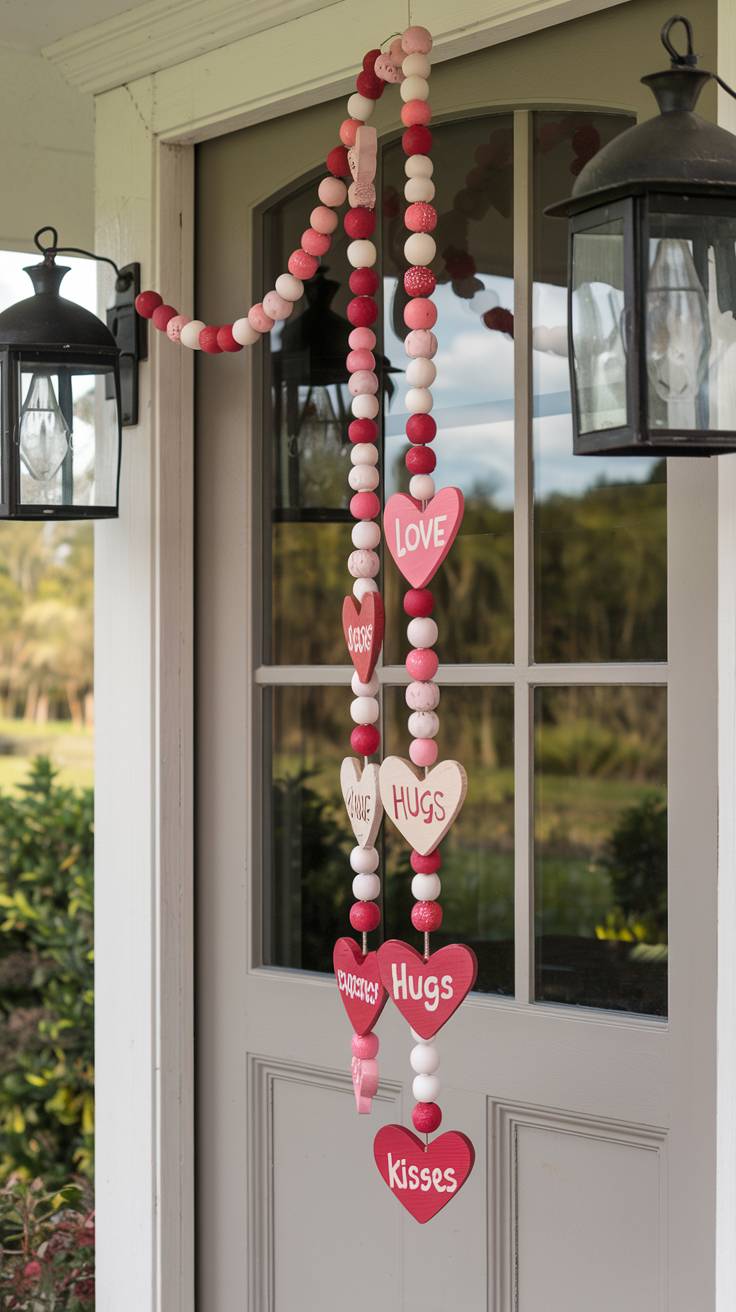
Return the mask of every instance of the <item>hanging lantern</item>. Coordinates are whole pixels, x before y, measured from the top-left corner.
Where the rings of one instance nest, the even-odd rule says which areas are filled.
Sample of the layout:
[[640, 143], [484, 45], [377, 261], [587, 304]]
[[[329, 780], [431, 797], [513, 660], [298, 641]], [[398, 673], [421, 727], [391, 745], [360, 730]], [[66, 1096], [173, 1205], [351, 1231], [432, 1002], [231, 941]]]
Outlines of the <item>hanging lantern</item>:
[[[671, 58], [671, 69], [642, 78], [655, 96], [661, 113], [621, 134], [600, 151], [579, 173], [571, 198], [546, 212], [569, 218], [569, 305], [568, 334], [575, 454], [708, 456], [736, 449], [736, 137], [693, 112], [700, 93], [715, 75], [698, 69], [689, 20], [675, 16], [662, 27], [662, 41]], [[687, 53], [679, 54], [670, 40], [671, 28], [679, 22], [687, 32]]]

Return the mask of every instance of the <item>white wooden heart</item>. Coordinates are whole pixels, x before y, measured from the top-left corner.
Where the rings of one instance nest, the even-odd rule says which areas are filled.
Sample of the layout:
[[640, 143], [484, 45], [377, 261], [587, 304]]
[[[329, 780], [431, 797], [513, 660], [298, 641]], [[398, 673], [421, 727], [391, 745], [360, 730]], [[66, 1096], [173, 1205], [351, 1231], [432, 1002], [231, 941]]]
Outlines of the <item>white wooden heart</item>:
[[340, 783], [347, 811], [357, 843], [362, 848], [374, 846], [376, 836], [381, 822], [383, 811], [379, 788], [379, 773], [377, 764], [370, 764], [361, 769], [360, 760], [349, 757], [343, 759], [340, 772]]
[[425, 776], [418, 773], [408, 761], [391, 755], [383, 761], [379, 769], [380, 794], [384, 809], [406, 841], [421, 855], [428, 855], [438, 846], [452, 825], [462, 806], [467, 792], [467, 775], [462, 765], [452, 759], [439, 762]]

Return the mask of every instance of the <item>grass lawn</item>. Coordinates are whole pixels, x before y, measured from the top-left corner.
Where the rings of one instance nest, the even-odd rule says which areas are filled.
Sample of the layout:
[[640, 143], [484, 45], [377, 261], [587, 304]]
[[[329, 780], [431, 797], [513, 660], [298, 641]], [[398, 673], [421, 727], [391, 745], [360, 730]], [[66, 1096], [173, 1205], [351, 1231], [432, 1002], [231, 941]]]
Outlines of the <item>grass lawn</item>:
[[59, 770], [59, 782], [69, 786], [92, 787], [94, 780], [94, 735], [91, 729], [77, 729], [67, 721], [52, 721], [41, 725], [30, 721], [0, 719], [0, 789], [15, 792], [27, 776], [32, 758], [38, 755], [48, 755]]

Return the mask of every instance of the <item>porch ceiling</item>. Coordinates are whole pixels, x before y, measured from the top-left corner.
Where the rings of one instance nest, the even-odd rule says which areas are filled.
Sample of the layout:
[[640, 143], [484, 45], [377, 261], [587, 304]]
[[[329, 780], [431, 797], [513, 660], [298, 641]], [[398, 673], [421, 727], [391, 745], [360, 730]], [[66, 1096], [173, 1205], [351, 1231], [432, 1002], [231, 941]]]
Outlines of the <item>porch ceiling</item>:
[[134, 7], [136, 0], [62, 0], [35, 0], [31, 5], [25, 0], [0, 0], [0, 46], [32, 53], [38, 52], [45, 46], [79, 31], [91, 25], [116, 16]]

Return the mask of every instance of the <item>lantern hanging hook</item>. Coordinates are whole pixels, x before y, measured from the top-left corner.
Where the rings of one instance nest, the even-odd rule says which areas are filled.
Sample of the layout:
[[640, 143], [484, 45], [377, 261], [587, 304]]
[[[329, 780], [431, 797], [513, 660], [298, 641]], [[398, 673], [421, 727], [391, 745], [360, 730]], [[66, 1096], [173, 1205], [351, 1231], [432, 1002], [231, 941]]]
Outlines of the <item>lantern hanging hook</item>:
[[[130, 271], [122, 272], [117, 264], [109, 257], [103, 256], [83, 248], [71, 247], [61, 247], [59, 243], [58, 230], [51, 225], [45, 225], [36, 231], [33, 238], [35, 246], [42, 253], [45, 264], [53, 264], [58, 254], [67, 254], [78, 255], [108, 264], [114, 270], [116, 277], [116, 291], [124, 291], [129, 287], [133, 279], [133, 275]], [[52, 243], [48, 245], [42, 245], [41, 238], [44, 233], [52, 234]]]
[[[663, 46], [671, 58], [672, 67], [696, 67], [699, 57], [694, 53], [692, 24], [688, 18], [681, 15], [674, 15], [666, 21], [661, 29], [660, 35]], [[673, 44], [670, 34], [676, 24], [681, 24], [685, 29], [687, 41], [687, 49], [684, 54], [680, 53]]]

